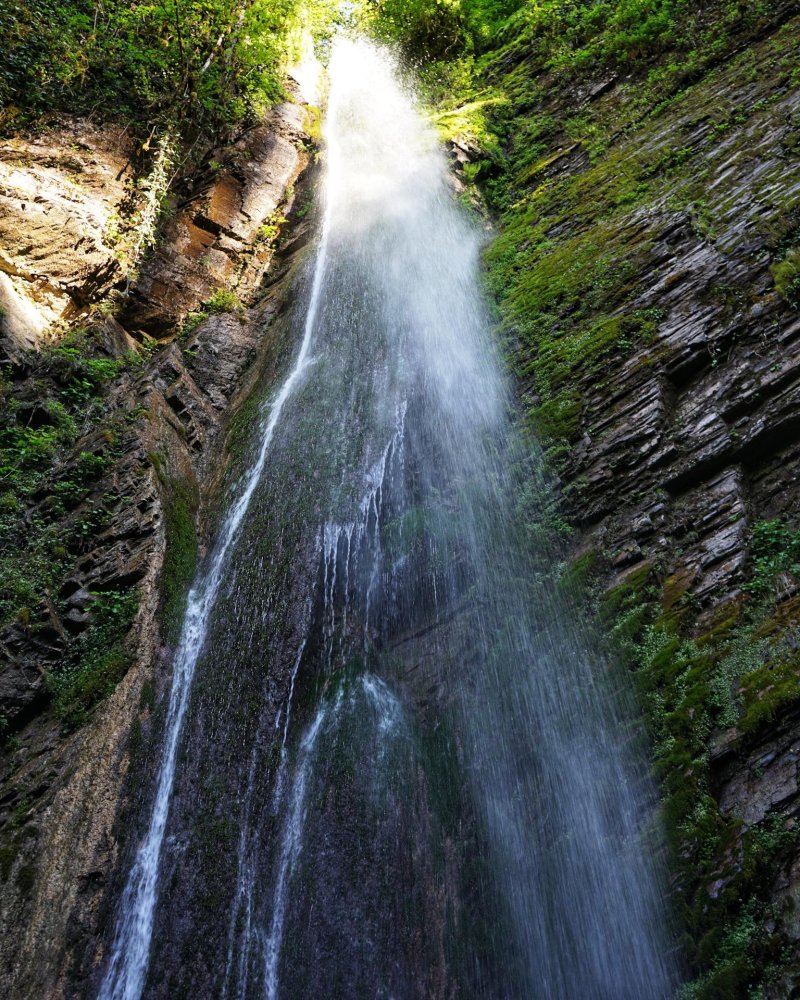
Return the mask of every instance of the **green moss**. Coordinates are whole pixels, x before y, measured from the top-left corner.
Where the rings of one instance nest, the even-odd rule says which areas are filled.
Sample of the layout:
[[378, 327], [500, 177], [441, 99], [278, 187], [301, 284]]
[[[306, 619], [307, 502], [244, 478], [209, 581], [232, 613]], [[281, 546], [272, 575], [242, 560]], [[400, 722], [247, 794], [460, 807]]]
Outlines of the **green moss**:
[[774, 279], [776, 291], [788, 302], [794, 306], [800, 305], [800, 247], [789, 250], [783, 260], [772, 265], [770, 269]]
[[489, 121], [489, 113], [508, 103], [508, 99], [501, 96], [487, 95], [454, 108], [445, 109], [431, 114], [431, 121], [444, 140], [464, 140], [477, 145], [488, 155], [496, 157], [498, 153], [497, 141], [492, 133]]
[[534, 196], [524, 208], [514, 208], [504, 217], [505, 229], [487, 252], [490, 284], [496, 295], [511, 362], [519, 378], [534, 385], [528, 406], [532, 426], [546, 443], [574, 440], [579, 432], [581, 408], [580, 387], [593, 384], [604, 373], [611, 359], [624, 357], [653, 341], [661, 314], [652, 309], [623, 309], [623, 304], [634, 288], [635, 261], [617, 249], [621, 239], [620, 231], [601, 222], [578, 234], [554, 240], [546, 234], [554, 220], [547, 213], [546, 195]]
[[679, 620], [665, 620], [663, 608], [673, 606], [685, 593], [685, 581], [679, 574], [667, 581], [668, 587], [654, 592], [651, 567], [644, 568], [603, 596], [600, 607], [609, 632], [632, 671], [646, 712], [656, 774], [662, 789], [662, 814], [683, 914], [685, 948], [697, 976], [678, 993], [681, 998], [700, 1000], [750, 994], [771, 980], [785, 964], [786, 939], [772, 910], [772, 889], [780, 869], [796, 850], [800, 835], [780, 812], [770, 814], [743, 834], [735, 817], [722, 815], [713, 794], [710, 762], [719, 736], [735, 727], [743, 752], [767, 721], [800, 695], [798, 656], [782, 640], [781, 617], [754, 603], [744, 615], [739, 604], [727, 609], [702, 637], [691, 638], [679, 633]]
[[140, 697], [140, 707], [142, 710], [153, 711], [155, 704], [155, 686], [153, 680], [149, 678], [143, 682]]
[[248, 449], [252, 444], [252, 431], [254, 424], [258, 421], [262, 408], [262, 400], [257, 392], [252, 392], [237, 410], [230, 424], [227, 441], [227, 451], [232, 457], [236, 466], [240, 464]]
[[598, 571], [600, 560], [600, 553], [596, 550], [592, 549], [570, 561], [561, 572], [559, 579], [559, 588], [569, 594], [578, 593], [584, 593], [588, 590]]
[[164, 635], [168, 642], [176, 642], [179, 638], [187, 601], [188, 592], [196, 571], [198, 555], [198, 544], [194, 513], [197, 505], [196, 498], [186, 484], [179, 481], [171, 481], [166, 484], [166, 496], [164, 509], [166, 546], [160, 581], [161, 599], [161, 618]]
[[71, 729], [83, 724], [91, 709], [101, 700], [112, 692], [133, 661], [133, 656], [125, 642], [139, 605], [139, 594], [133, 590], [126, 593], [117, 591], [96, 594], [94, 604], [90, 607], [91, 623], [70, 648], [63, 662], [48, 675], [47, 682], [53, 697], [55, 711], [66, 727]]
[[743, 705], [743, 715], [737, 724], [740, 731], [747, 735], [756, 734], [775, 719], [783, 709], [800, 702], [800, 656], [790, 655], [785, 657], [774, 658], [750, 672], [743, 678], [740, 694]]
[[528, 406], [527, 411], [530, 426], [539, 439], [546, 444], [561, 441], [571, 442], [576, 439], [580, 425], [581, 401], [575, 393], [561, 392], [556, 397], [546, 400], [539, 405]]
[[678, 992], [686, 1000], [705, 1000], [733, 996], [757, 996], [769, 984], [779, 982], [793, 955], [774, 897], [774, 883], [800, 846], [800, 831], [778, 807], [745, 831], [736, 816], [723, 815], [714, 796], [713, 758], [720, 739], [744, 760], [786, 706], [800, 702], [800, 662], [792, 637], [797, 617], [797, 598], [774, 607], [775, 581], [793, 565], [795, 529], [781, 521], [755, 525], [752, 576], [760, 582], [746, 600], [729, 601], [695, 638], [681, 631], [684, 620], [674, 609], [691, 600], [690, 576], [680, 569], [660, 583], [656, 567], [646, 563], [629, 574], [626, 581], [597, 597], [597, 612], [622, 661], [632, 673], [646, 716], [655, 770], [662, 792], [662, 815], [684, 930], [682, 946], [692, 965], [694, 978]]
[[602, 621], [610, 626], [624, 613], [644, 603], [652, 601], [653, 594], [649, 585], [653, 572], [652, 563], [646, 562], [636, 568], [628, 574], [623, 582], [604, 592], [599, 598], [598, 609]]

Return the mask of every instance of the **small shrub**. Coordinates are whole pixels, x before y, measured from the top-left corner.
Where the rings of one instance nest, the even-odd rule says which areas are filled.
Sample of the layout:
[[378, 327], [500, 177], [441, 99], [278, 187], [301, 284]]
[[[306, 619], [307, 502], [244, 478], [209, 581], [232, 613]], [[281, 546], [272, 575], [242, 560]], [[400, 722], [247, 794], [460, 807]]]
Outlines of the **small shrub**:
[[67, 729], [76, 728], [84, 722], [90, 710], [102, 699], [112, 692], [133, 661], [133, 656], [124, 643], [139, 605], [138, 591], [125, 592], [113, 591], [95, 595], [95, 601], [91, 608], [92, 623], [74, 644], [63, 663], [48, 676], [48, 686], [52, 694], [55, 711]]
[[800, 576], [800, 531], [779, 520], [757, 522], [753, 525], [750, 549], [752, 561], [751, 580], [742, 588], [748, 593], [758, 596], [763, 596], [775, 591], [776, 583], [781, 573], [787, 573], [794, 577]]
[[792, 248], [782, 261], [772, 264], [770, 269], [775, 283], [775, 287], [780, 296], [792, 306], [800, 306], [800, 248]]
[[209, 312], [201, 310], [188, 313], [178, 334], [179, 340], [185, 340], [199, 327], [202, 322], [208, 318]]
[[239, 311], [243, 309], [243, 305], [237, 295], [231, 291], [224, 289], [219, 289], [204, 302], [203, 306], [205, 311], [210, 314], [220, 314], [235, 311]]

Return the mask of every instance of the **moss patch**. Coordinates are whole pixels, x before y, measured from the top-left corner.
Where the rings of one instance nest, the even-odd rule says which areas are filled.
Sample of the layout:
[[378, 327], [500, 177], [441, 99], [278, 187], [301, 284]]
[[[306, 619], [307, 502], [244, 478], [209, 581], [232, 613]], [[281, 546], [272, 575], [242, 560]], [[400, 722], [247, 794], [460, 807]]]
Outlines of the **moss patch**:
[[92, 623], [72, 645], [65, 659], [48, 677], [48, 686], [53, 696], [55, 710], [67, 728], [71, 729], [83, 724], [92, 708], [101, 700], [112, 692], [133, 661], [133, 656], [126, 639], [139, 605], [138, 593], [134, 590], [127, 593], [115, 591], [95, 595], [95, 601], [91, 608]]
[[198, 542], [195, 521], [195, 513], [197, 509], [197, 497], [185, 482], [177, 480], [163, 481], [166, 495], [164, 508], [166, 545], [160, 581], [161, 601], [161, 618], [163, 633], [168, 642], [175, 643], [179, 638], [186, 608], [189, 589], [194, 578], [198, 559]]
[[[646, 713], [656, 774], [663, 790], [662, 812], [681, 908], [684, 931], [682, 946], [694, 969], [696, 977], [678, 992], [682, 1000], [716, 1000], [736, 996], [758, 996], [790, 967], [792, 950], [773, 900], [774, 883], [800, 847], [800, 829], [777, 809], [744, 831], [736, 816], [722, 814], [714, 794], [713, 759], [722, 741], [743, 758], [769, 730], [769, 724], [787, 705], [800, 703], [800, 663], [781, 606], [752, 595], [744, 608], [737, 601], [725, 606], [704, 634], [693, 637], [682, 630], [684, 617], [674, 614], [688, 595], [685, 576], [678, 572], [662, 583], [648, 565], [599, 599], [600, 613], [624, 663], [632, 673]], [[794, 533], [786, 525], [772, 525], [760, 533], [770, 539]], [[751, 573], [760, 581], [758, 593], [766, 591], [766, 569], [755, 560]], [[780, 559], [772, 566], [773, 580], [784, 569]]]
[[772, 265], [771, 270], [777, 292], [788, 302], [794, 306], [800, 305], [800, 248], [792, 248], [782, 260]]

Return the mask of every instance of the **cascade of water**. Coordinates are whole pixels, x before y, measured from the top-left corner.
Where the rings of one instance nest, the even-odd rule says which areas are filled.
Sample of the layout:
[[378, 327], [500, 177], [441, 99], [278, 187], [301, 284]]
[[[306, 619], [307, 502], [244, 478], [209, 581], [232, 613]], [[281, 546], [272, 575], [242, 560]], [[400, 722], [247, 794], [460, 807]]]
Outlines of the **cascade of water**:
[[204, 645], [208, 619], [217, 597], [232, 547], [262, 475], [274, 434], [287, 402], [297, 390], [311, 361], [310, 351], [327, 257], [327, 226], [323, 225], [322, 233], [303, 336], [295, 363], [272, 402], [263, 428], [261, 445], [255, 462], [246, 476], [242, 490], [227, 515], [208, 567], [189, 592], [184, 624], [175, 659], [167, 717], [165, 743], [149, 827], [136, 855], [122, 898], [109, 964], [99, 992], [99, 1000], [137, 1000], [141, 995], [148, 964], [154, 912], [157, 898], [158, 870], [174, 779], [178, 748], [196, 664]]
[[[511, 396], [486, 321], [478, 280], [480, 236], [453, 203], [443, 156], [387, 54], [366, 43], [340, 39], [331, 56], [325, 218], [299, 354], [271, 409], [252, 470], [227, 520], [208, 570], [193, 592], [176, 664], [154, 812], [124, 894], [100, 1000], [166, 998], [176, 980], [189, 995], [292, 1000], [362, 996], [400, 1000], [664, 1000], [673, 981], [660, 876], [643, 841], [652, 794], [631, 743], [628, 712], [574, 606], [545, 573], [549, 553], [534, 550], [517, 505], [517, 469], [532, 456], [513, 433]], [[159, 864], [171, 890], [158, 897]]]
[[[270, 931], [264, 943], [265, 991], [267, 1000], [278, 1000], [278, 964], [283, 936], [287, 899], [288, 879], [300, 853], [306, 809], [306, 787], [318, 736], [329, 707], [323, 704], [300, 743], [300, 757], [291, 791], [287, 817], [282, 836], [282, 844], [273, 901]], [[332, 714], [336, 717], [341, 701], [340, 696], [332, 707]]]

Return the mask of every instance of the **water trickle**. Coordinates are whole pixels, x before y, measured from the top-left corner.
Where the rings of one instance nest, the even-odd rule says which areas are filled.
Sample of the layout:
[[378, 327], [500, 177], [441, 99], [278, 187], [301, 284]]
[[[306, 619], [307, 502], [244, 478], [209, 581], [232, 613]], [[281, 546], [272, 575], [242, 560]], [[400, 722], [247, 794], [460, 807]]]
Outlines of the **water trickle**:
[[396, 1000], [661, 1000], [674, 982], [660, 876], [645, 839], [653, 794], [638, 760], [625, 703], [574, 606], [547, 574], [548, 552], [533, 547], [517, 502], [520, 475], [537, 476], [537, 459], [513, 432], [511, 395], [487, 325], [479, 285], [479, 235], [452, 200], [443, 155], [386, 54], [366, 43], [340, 40], [331, 57], [324, 217], [304, 313], [297, 314], [299, 354], [264, 418], [252, 464], [204, 574], [193, 589], [176, 663], [153, 813], [126, 886], [100, 1000], [168, 998], [179, 987], [187, 995], [288, 1000], [390, 997]]
[[[323, 704], [300, 743], [299, 759], [290, 793], [285, 825], [281, 835], [282, 844], [275, 886], [270, 931], [264, 943], [265, 993], [268, 1000], [277, 1000], [279, 977], [278, 968], [285, 921], [289, 880], [300, 853], [307, 810], [306, 789], [319, 733], [328, 712], [328, 706]], [[334, 718], [338, 713], [341, 701], [340, 696], [331, 709]]]
[[124, 893], [109, 965], [99, 993], [99, 1000], [139, 1000], [148, 963], [153, 915], [157, 897], [158, 868], [174, 779], [178, 746], [197, 660], [204, 646], [208, 619], [224, 577], [230, 553], [261, 477], [275, 430], [287, 402], [297, 389], [310, 362], [309, 354], [327, 253], [326, 232], [324, 228], [303, 337], [295, 364], [271, 404], [258, 456], [245, 480], [243, 489], [228, 513], [208, 568], [190, 592], [184, 624], [175, 660], [166, 725], [166, 739], [150, 824], [143, 842], [138, 850]]

